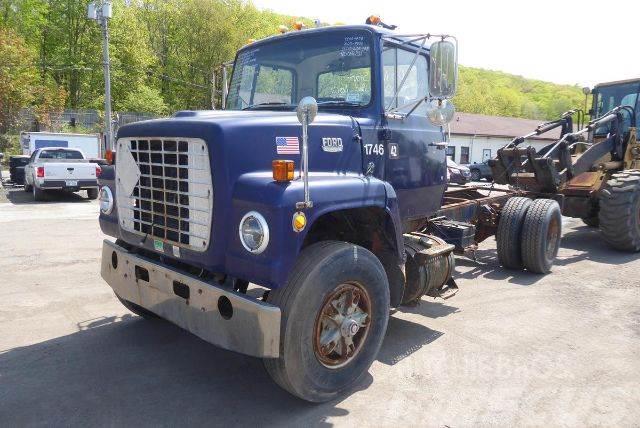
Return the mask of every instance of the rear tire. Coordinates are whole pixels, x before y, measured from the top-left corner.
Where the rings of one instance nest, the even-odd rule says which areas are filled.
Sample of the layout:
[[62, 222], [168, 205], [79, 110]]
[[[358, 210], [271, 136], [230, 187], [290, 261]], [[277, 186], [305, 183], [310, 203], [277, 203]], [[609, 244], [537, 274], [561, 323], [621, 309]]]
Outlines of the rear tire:
[[160, 317], [154, 313], [134, 303], [129, 301], [122, 298], [116, 294], [117, 299], [130, 311], [135, 314], [145, 319], [151, 320], [154, 319], [160, 319]]
[[35, 201], [41, 201], [45, 200], [46, 196], [45, 192], [34, 185], [35, 186], [31, 186], [32, 190], [33, 197]]
[[496, 235], [497, 247], [497, 253], [500, 264], [507, 269], [523, 269], [523, 263], [521, 253], [521, 233], [527, 212], [533, 200], [522, 197], [513, 197], [508, 200], [502, 209], [499, 221]]
[[550, 272], [554, 261], [558, 253], [562, 230], [562, 220], [561, 211], [559, 205], [555, 200], [545, 199], [537, 199], [532, 203], [527, 212], [522, 230], [521, 245], [522, 259], [524, 265], [528, 271], [542, 274]]
[[[277, 384], [292, 394], [310, 402], [326, 402], [351, 389], [367, 371], [377, 355], [386, 331], [389, 314], [389, 288], [384, 268], [378, 259], [369, 251], [356, 245], [343, 242], [326, 241], [314, 244], [303, 250], [291, 274], [287, 285], [269, 293], [268, 302], [278, 306], [282, 310], [280, 353], [279, 358], [264, 359], [265, 368]], [[342, 334], [345, 322], [354, 321], [347, 317], [339, 318], [341, 307], [354, 307], [345, 303], [349, 300], [332, 300], [346, 287], [358, 288], [351, 295], [351, 302], [357, 306], [352, 314], [368, 313], [362, 324], [349, 339]], [[346, 359], [342, 363], [333, 365], [332, 360], [341, 357]], [[368, 310], [361, 310], [358, 305], [367, 302]], [[350, 342], [354, 346], [353, 350], [346, 344]], [[333, 317], [341, 321], [332, 322]], [[346, 328], [347, 334], [352, 330]], [[333, 315], [332, 308], [336, 308]]]
[[87, 195], [88, 199], [93, 200], [97, 199], [99, 194], [98, 188], [89, 188], [91, 189], [87, 189]]
[[630, 170], [614, 174], [607, 183], [607, 187], [601, 191], [599, 196], [600, 207], [599, 218], [601, 231], [606, 242], [615, 249], [634, 252], [640, 251], [640, 170]]

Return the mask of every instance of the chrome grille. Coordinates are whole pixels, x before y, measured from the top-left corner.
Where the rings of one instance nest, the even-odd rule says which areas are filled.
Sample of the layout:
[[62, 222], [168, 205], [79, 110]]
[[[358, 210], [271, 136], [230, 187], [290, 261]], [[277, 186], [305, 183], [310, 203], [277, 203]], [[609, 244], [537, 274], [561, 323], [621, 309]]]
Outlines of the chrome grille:
[[[213, 193], [208, 148], [204, 140], [189, 138], [128, 138], [118, 140], [116, 170], [118, 211], [120, 224], [123, 229], [142, 235], [152, 237], [174, 245], [204, 251], [209, 245], [212, 219]], [[124, 171], [128, 169], [138, 169], [134, 171]]]

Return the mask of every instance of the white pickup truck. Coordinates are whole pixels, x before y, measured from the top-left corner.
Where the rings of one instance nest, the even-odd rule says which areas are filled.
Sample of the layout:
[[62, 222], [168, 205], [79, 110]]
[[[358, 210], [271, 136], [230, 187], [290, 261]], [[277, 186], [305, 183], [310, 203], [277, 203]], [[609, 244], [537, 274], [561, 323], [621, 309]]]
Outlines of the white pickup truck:
[[71, 192], [86, 190], [89, 199], [96, 199], [98, 195], [98, 186], [97, 179], [101, 172], [101, 168], [98, 164], [89, 162], [81, 151], [77, 149], [49, 147], [35, 150], [25, 168], [24, 191], [33, 193], [34, 199], [38, 201], [44, 199], [46, 191], [56, 189]]

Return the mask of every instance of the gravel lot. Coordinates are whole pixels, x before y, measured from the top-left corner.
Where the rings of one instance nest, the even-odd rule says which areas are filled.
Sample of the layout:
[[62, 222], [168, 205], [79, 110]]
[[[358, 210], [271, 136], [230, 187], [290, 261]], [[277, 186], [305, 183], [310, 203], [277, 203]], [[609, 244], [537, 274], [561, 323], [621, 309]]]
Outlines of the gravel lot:
[[640, 414], [640, 256], [614, 252], [606, 248], [594, 230], [566, 218], [563, 245], [553, 274], [544, 276], [502, 270], [497, 264], [493, 239], [481, 245], [477, 262], [458, 258], [457, 277], [462, 290], [448, 302], [424, 300], [420, 306], [401, 310], [392, 317], [381, 354], [354, 394], [328, 404], [312, 405], [299, 401], [278, 388], [263, 371], [261, 361], [218, 349], [167, 323], [146, 321], [122, 308], [98, 274], [102, 236], [97, 221], [98, 203], [71, 194], [46, 203], [34, 203], [29, 195], [20, 190], [8, 192], [8, 203], [0, 203], [0, 422], [2, 426], [62, 425], [87, 426], [216, 424], [261, 425], [424, 426], [529, 425], [581, 425], [638, 426]]

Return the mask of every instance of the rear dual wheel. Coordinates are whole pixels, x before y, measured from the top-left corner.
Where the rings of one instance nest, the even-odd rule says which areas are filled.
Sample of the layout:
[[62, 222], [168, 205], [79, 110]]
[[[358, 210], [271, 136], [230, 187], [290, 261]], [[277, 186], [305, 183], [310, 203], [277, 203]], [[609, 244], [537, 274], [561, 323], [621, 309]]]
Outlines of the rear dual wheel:
[[513, 269], [525, 269], [534, 273], [546, 273], [550, 271], [559, 249], [562, 222], [560, 207], [556, 201], [548, 199], [538, 199], [533, 201], [527, 198], [515, 197], [508, 200], [502, 210], [496, 235], [498, 259], [504, 268]]
[[282, 310], [280, 354], [278, 358], [263, 360], [267, 371], [277, 384], [292, 394], [310, 402], [322, 402], [330, 400], [351, 389], [367, 371], [377, 355], [386, 331], [389, 314], [389, 288], [384, 268], [376, 256], [362, 247], [342, 242], [326, 241], [309, 246], [301, 254], [286, 286], [271, 292], [267, 300]]
[[527, 270], [534, 273], [546, 274], [550, 272], [554, 261], [558, 253], [562, 230], [562, 220], [561, 211], [559, 205], [556, 201], [548, 199], [538, 199], [533, 201], [527, 212], [523, 226], [522, 235], [521, 253], [523, 263]]

